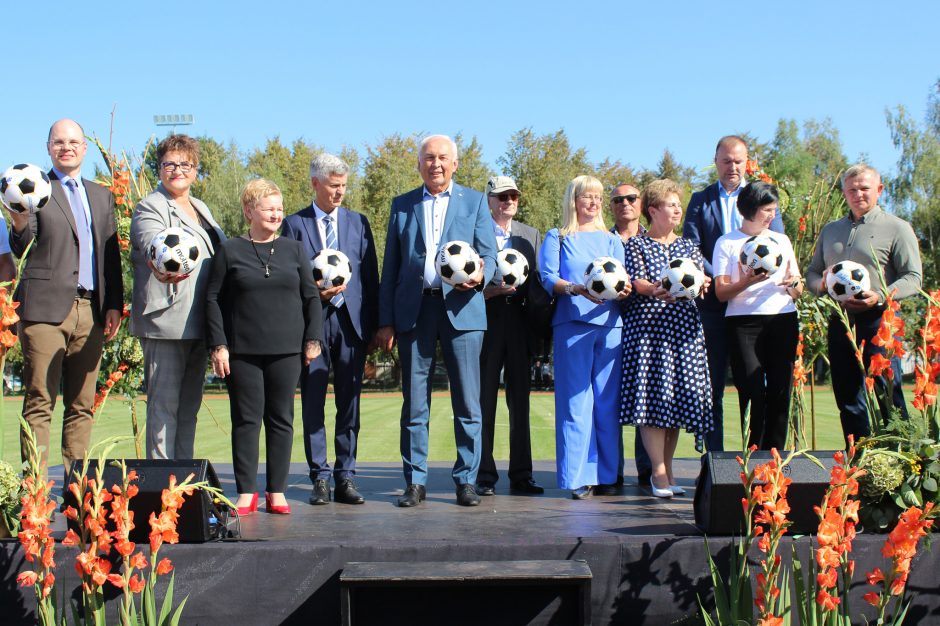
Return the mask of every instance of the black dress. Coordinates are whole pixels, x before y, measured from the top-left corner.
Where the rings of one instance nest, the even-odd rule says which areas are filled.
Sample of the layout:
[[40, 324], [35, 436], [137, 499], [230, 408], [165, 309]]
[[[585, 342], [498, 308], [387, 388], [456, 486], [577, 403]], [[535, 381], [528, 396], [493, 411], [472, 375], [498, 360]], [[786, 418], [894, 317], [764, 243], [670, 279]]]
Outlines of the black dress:
[[[691, 301], [667, 302], [633, 292], [627, 300], [623, 313], [623, 362], [621, 412], [621, 423], [662, 428], [683, 428], [699, 437], [713, 429], [711, 391], [703, 330], [696, 304]], [[631, 238], [625, 245], [625, 267], [631, 278], [657, 282], [669, 261], [676, 258], [691, 258], [702, 268], [702, 257], [696, 244], [680, 237], [667, 246], [644, 235]]]

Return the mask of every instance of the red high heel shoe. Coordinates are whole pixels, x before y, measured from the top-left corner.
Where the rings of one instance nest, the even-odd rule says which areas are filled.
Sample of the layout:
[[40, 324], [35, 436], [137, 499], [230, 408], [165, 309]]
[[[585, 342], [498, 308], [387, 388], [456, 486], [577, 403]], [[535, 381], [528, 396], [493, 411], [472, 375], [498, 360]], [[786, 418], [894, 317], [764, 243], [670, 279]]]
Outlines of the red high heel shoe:
[[254, 492], [251, 499], [250, 504], [246, 507], [237, 507], [237, 512], [239, 516], [245, 516], [253, 512], [256, 512], [258, 507], [258, 493]]
[[286, 515], [291, 513], [291, 509], [289, 504], [281, 505], [274, 505], [272, 502], [271, 494], [266, 491], [266, 496], [265, 500], [266, 506], [266, 511], [271, 514], [279, 514]]

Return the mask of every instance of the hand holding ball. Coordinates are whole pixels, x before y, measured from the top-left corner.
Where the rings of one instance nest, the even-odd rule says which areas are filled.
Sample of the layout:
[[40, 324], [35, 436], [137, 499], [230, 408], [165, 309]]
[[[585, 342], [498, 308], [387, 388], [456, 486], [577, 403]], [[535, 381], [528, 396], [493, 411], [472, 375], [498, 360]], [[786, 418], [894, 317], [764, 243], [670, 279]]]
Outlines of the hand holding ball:
[[517, 251], [512, 249], [504, 249], [498, 253], [495, 273], [493, 281], [504, 286], [517, 288], [525, 283], [529, 274], [529, 265], [524, 255]]
[[352, 274], [351, 264], [347, 256], [341, 251], [328, 248], [323, 248], [311, 262], [313, 277], [319, 289], [323, 290], [341, 286], [346, 284], [350, 281]]
[[592, 297], [602, 300], [615, 300], [626, 287], [630, 279], [622, 263], [613, 257], [599, 257], [589, 264], [584, 273], [584, 286]]
[[759, 276], [763, 274], [772, 275], [778, 271], [783, 265], [783, 256], [776, 240], [766, 235], [756, 235], [746, 240], [742, 248], [739, 258], [742, 266], [750, 268], [754, 274]]
[[677, 300], [693, 300], [701, 294], [704, 287], [705, 277], [704, 273], [692, 259], [686, 258], [677, 258], [670, 261], [661, 278], [662, 287], [673, 297]]
[[171, 276], [189, 275], [197, 266], [201, 259], [199, 243], [197, 236], [189, 230], [178, 227], [169, 227], [153, 237], [149, 246], [148, 255], [152, 264], [158, 271]]
[[17, 213], [35, 212], [43, 207], [48, 201], [52, 192], [50, 180], [44, 171], [32, 164], [19, 164], [9, 167], [0, 177], [0, 197], [8, 210]]
[[833, 265], [826, 274], [826, 285], [829, 295], [841, 303], [855, 299], [861, 300], [866, 297], [862, 294], [871, 290], [870, 276], [866, 268], [861, 264], [851, 261], [842, 261]]
[[466, 242], [455, 240], [444, 244], [437, 253], [435, 260], [436, 271], [444, 282], [452, 286], [460, 285], [469, 281], [479, 270], [481, 266], [481, 259], [475, 250]]

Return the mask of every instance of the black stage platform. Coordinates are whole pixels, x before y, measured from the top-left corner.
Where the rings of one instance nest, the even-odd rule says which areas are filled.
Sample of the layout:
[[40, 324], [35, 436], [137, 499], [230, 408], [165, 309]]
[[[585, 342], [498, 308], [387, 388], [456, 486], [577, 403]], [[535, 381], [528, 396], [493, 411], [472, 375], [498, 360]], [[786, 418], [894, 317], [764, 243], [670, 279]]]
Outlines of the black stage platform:
[[[293, 464], [288, 495], [294, 514], [285, 517], [260, 511], [241, 520], [241, 541], [167, 546], [162, 552], [175, 563], [177, 596], [189, 595], [182, 623], [207, 625], [338, 624], [340, 620], [340, 575], [348, 562], [368, 562], [584, 560], [592, 570], [591, 609], [594, 624], [649, 624], [696, 623], [696, 596], [711, 594], [703, 538], [693, 523], [692, 496], [699, 460], [677, 460], [676, 475], [689, 494], [670, 500], [656, 499], [630, 479], [620, 495], [573, 501], [568, 492], [554, 488], [554, 463], [537, 462], [535, 479], [548, 489], [543, 496], [510, 496], [505, 479], [497, 485], [497, 496], [484, 498], [479, 508], [457, 507], [448, 463], [432, 464], [427, 502], [411, 510], [394, 506], [403, 486], [400, 465], [387, 463], [360, 463], [357, 484], [368, 500], [364, 505], [307, 505], [310, 488], [304, 465]], [[17, 542], [9, 540], [0, 543], [0, 624], [32, 624], [32, 593], [17, 590], [14, 579], [24, 564]], [[940, 560], [936, 550], [918, 555], [909, 587], [915, 597], [908, 624], [940, 623], [940, 593], [936, 581]], [[860, 534], [854, 545], [857, 564], [852, 610], [859, 615], [863, 612], [864, 572], [877, 565], [885, 567], [879, 552], [885, 536]], [[62, 548], [57, 552], [58, 572], [69, 590], [77, 586], [72, 564], [73, 551]], [[462, 607], [455, 605], [453, 619], [422, 621], [422, 606], [417, 605], [413, 623], [461, 623]], [[214, 466], [228, 494], [235, 493], [231, 465]], [[729, 538], [709, 538], [713, 554], [728, 550]], [[533, 623], [554, 623], [543, 612], [533, 618]], [[473, 600], [486, 606], [487, 594], [481, 591]], [[796, 539], [808, 556], [809, 538]], [[64, 533], [64, 521], [59, 514], [55, 526]]]

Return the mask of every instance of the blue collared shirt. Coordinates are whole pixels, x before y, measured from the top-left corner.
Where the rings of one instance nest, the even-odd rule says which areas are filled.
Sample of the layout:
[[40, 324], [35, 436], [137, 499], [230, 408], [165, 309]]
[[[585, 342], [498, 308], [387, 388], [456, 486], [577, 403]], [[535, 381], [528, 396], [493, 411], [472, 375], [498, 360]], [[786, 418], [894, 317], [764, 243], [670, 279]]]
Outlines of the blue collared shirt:
[[442, 283], [441, 279], [436, 270], [435, 263], [436, 256], [443, 242], [441, 240], [449, 201], [453, 191], [453, 181], [451, 181], [446, 190], [436, 195], [431, 194], [424, 186], [422, 203], [424, 212], [426, 254], [423, 284], [425, 288], [440, 288]]
[[331, 213], [327, 213], [318, 207], [314, 200], [312, 204], [315, 213], [316, 223], [321, 242], [324, 248], [327, 247], [325, 225], [324, 218], [328, 216], [332, 217], [334, 233], [337, 239], [337, 249], [339, 249], [339, 213], [338, 208], [333, 210]]
[[[90, 253], [92, 270], [91, 285], [80, 284], [80, 286], [86, 289], [93, 290], [97, 288], [96, 281], [97, 272], [96, 269], [96, 261], [94, 249], [94, 239], [92, 227], [92, 217], [90, 211], [90, 203], [80, 173], [73, 179], [77, 182], [77, 189], [82, 199], [87, 226], [82, 238]], [[52, 169], [64, 188], [67, 200], [69, 199], [69, 193], [67, 183], [74, 178], [64, 174], [54, 167]], [[78, 223], [75, 228], [79, 228]]]
[[718, 182], [719, 192], [719, 197], [722, 214], [722, 234], [727, 234], [740, 228], [743, 221], [743, 217], [737, 209], [737, 199], [740, 193], [746, 185], [746, 182], [742, 182], [733, 192], [727, 192], [720, 181]]

